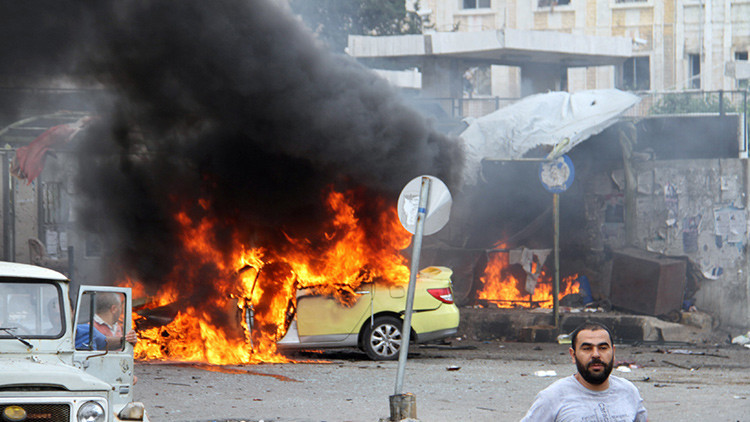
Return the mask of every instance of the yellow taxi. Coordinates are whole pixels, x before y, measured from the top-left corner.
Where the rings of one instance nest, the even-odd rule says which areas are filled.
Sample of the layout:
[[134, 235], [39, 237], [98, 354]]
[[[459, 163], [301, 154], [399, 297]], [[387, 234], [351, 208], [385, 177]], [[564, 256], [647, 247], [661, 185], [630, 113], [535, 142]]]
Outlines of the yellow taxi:
[[[347, 307], [331, 296], [315, 295], [309, 288], [297, 291], [296, 314], [285, 336], [276, 343], [279, 349], [308, 349], [350, 347], [358, 347], [374, 360], [397, 360], [402, 341], [403, 316], [406, 308], [407, 284], [388, 285], [377, 282], [360, 285], [355, 302]], [[417, 343], [424, 343], [449, 337], [457, 333], [459, 321], [459, 311], [454, 302], [451, 278], [452, 270], [446, 267], [432, 266], [420, 271], [417, 277], [411, 322], [410, 340]]]

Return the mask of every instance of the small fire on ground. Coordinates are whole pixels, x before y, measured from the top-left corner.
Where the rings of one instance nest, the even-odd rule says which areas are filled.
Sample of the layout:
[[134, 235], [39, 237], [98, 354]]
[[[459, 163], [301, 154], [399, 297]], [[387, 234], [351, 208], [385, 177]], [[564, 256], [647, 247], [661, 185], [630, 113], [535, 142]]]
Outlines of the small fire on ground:
[[[481, 285], [476, 294], [478, 303], [488, 306], [496, 306], [500, 308], [553, 308], [554, 277], [548, 273], [547, 267], [537, 260], [530, 260], [525, 269], [523, 265], [516, 263], [510, 264], [510, 252], [495, 252], [490, 255], [483, 276], [480, 277]], [[573, 274], [560, 280], [558, 300], [570, 294], [579, 293], [578, 274]]]
[[[400, 252], [409, 245], [412, 236], [400, 226], [395, 205], [384, 200], [370, 197], [365, 201], [360, 191], [337, 192], [332, 189], [325, 198], [330, 218], [324, 223], [315, 238], [295, 238], [285, 233], [285, 240], [276, 245], [249, 246], [235, 236], [230, 240], [231, 248], [221, 245], [213, 234], [212, 227], [216, 222], [207, 216], [197, 221], [191, 220], [185, 212], [174, 216], [182, 230], [182, 255], [170, 275], [157, 292], [150, 292], [138, 280], [128, 280], [119, 284], [133, 288], [134, 297], [141, 298], [134, 307], [133, 319], [140, 336], [135, 349], [136, 358], [142, 360], [163, 360], [224, 365], [289, 361], [277, 352], [275, 342], [284, 336], [294, 314], [297, 288], [311, 288], [320, 293], [332, 295], [344, 304], [354, 303], [356, 289], [363, 283], [377, 280], [391, 284], [408, 283], [409, 271], [406, 259]], [[226, 250], [234, 251], [227, 258]], [[202, 206], [209, 210], [210, 203]]]

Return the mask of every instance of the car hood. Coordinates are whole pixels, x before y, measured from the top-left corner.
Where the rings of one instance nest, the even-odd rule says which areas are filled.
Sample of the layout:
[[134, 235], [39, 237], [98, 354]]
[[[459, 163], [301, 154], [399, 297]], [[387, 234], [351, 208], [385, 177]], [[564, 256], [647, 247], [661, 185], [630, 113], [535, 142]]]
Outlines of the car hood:
[[112, 387], [105, 382], [76, 368], [61, 363], [37, 362], [26, 359], [7, 359], [0, 363], [0, 387], [25, 386], [31, 385], [38, 386], [61, 387], [70, 391], [89, 390], [108, 390]]

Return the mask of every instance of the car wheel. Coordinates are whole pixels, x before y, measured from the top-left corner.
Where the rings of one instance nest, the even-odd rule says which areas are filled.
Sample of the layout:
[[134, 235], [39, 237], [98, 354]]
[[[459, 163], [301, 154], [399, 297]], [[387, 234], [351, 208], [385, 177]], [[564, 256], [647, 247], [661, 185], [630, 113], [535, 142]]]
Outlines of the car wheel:
[[367, 324], [364, 332], [363, 345], [363, 349], [371, 360], [397, 360], [402, 342], [402, 331], [403, 321], [398, 318], [390, 316], [382, 316], [375, 319], [373, 325]]

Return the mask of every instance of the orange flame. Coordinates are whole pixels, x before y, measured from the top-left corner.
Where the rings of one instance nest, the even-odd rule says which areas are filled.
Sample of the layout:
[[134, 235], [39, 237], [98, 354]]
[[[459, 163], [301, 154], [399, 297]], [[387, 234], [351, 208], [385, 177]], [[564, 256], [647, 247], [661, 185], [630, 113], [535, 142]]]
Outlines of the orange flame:
[[[182, 229], [183, 255], [160, 290], [143, 305], [136, 308], [133, 320], [139, 331], [140, 339], [135, 348], [136, 359], [202, 362], [221, 365], [266, 362], [284, 362], [288, 359], [277, 353], [275, 342], [284, 335], [296, 304], [296, 289], [309, 287], [323, 293], [332, 295], [345, 304], [353, 300], [353, 293], [361, 283], [377, 280], [394, 284], [408, 282], [409, 274], [406, 259], [398, 252], [408, 246], [411, 236], [400, 225], [395, 207], [383, 201], [358, 201], [356, 191], [340, 192], [330, 191], [326, 200], [331, 217], [318, 238], [297, 238], [285, 233], [287, 244], [273, 247], [250, 247], [236, 238], [231, 239], [231, 256], [226, 257], [213, 234], [215, 222], [209, 216], [193, 222], [184, 211], [174, 217]], [[146, 294], [143, 286], [133, 279], [119, 284], [132, 286], [137, 294]], [[202, 200], [201, 207], [208, 209], [212, 205]], [[248, 330], [248, 322], [252, 323], [252, 330]]]
[[[548, 308], [553, 308], [553, 281], [551, 276], [547, 274], [546, 267], [542, 267], [539, 273], [536, 286], [532, 296], [527, 292], [525, 286], [527, 274], [522, 268], [515, 268], [509, 264], [509, 253], [494, 253], [490, 257], [485, 269], [484, 275], [480, 279], [483, 288], [477, 292], [477, 299], [492, 303], [501, 308], [531, 308], [535, 307]], [[559, 299], [569, 294], [578, 293], [579, 289], [578, 274], [563, 278], [560, 282]], [[536, 271], [536, 263], [531, 270]]]

